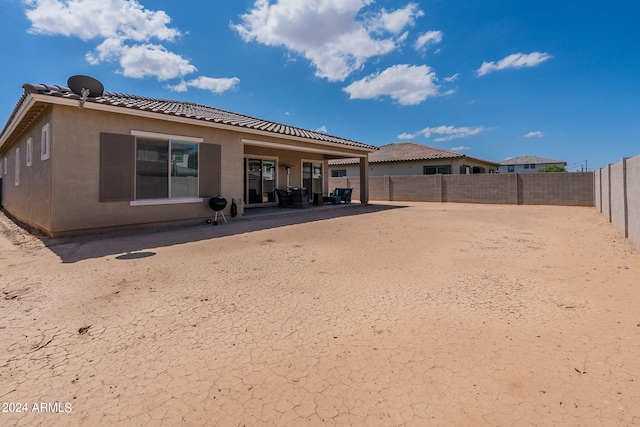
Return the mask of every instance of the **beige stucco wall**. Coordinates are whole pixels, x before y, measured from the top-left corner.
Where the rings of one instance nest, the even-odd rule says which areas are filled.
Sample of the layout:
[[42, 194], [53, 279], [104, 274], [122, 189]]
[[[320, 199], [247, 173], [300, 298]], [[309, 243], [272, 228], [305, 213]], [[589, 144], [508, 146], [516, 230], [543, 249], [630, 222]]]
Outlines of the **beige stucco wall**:
[[[52, 133], [55, 125], [51, 109], [47, 109], [33, 122], [19, 138], [16, 145], [9, 147], [0, 158], [3, 164], [2, 171], [2, 201], [4, 209], [10, 214], [20, 221], [42, 230], [50, 230], [52, 221], [51, 211], [52, 189], [52, 159], [41, 161], [41, 141], [42, 127], [48, 122]], [[26, 166], [27, 140], [32, 137], [32, 166]], [[19, 185], [15, 186], [16, 158], [16, 150], [19, 146], [20, 152]], [[55, 156], [56, 148], [52, 141], [51, 147], [52, 157]], [[4, 158], [8, 160], [4, 169]], [[51, 142], [54, 136], [51, 134]]]
[[[231, 202], [232, 197], [242, 201], [242, 168], [243, 150], [237, 133], [204, 127], [131, 116], [56, 105], [52, 111], [57, 125], [54, 129], [55, 148], [53, 162], [52, 222], [50, 230], [55, 234], [107, 227], [148, 224], [157, 224], [176, 221], [197, 221], [213, 216], [213, 212], [208, 206], [207, 202], [170, 205], [130, 206], [130, 202], [99, 202], [99, 180], [100, 132], [129, 134], [134, 130], [201, 138], [207, 143], [219, 144], [222, 148], [221, 180], [222, 196]], [[230, 210], [230, 202], [226, 210], [227, 216]]]

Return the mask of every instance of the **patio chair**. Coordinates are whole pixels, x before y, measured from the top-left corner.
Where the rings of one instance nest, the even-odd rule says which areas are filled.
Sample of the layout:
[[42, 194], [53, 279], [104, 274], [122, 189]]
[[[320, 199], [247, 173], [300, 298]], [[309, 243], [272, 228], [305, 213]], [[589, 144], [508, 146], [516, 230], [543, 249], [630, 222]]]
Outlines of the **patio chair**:
[[309, 208], [309, 200], [306, 188], [291, 189], [292, 205], [293, 208]]
[[291, 207], [293, 203], [291, 192], [280, 189], [276, 189], [275, 191], [276, 191], [278, 201], [277, 205], [281, 207]]
[[329, 197], [335, 199], [335, 203], [351, 203], [351, 197], [353, 189], [351, 188], [335, 188], [333, 193]]

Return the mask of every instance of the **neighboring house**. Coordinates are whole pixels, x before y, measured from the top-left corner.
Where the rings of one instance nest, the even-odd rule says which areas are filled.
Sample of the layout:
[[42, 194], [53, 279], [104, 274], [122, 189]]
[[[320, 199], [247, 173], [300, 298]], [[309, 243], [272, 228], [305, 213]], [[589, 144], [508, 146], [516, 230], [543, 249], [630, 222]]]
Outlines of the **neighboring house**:
[[[437, 148], [411, 142], [399, 142], [380, 146], [378, 151], [370, 152], [369, 159], [369, 176], [406, 175], [457, 174], [493, 173], [499, 164], [467, 156], [457, 152]], [[360, 161], [358, 158], [329, 160], [329, 170], [332, 177], [348, 177], [359, 176], [359, 165]]]
[[[287, 186], [306, 187], [311, 192], [328, 192], [327, 160], [358, 157], [364, 159], [361, 175], [367, 177], [367, 154], [377, 148], [362, 143], [196, 104], [106, 92], [100, 97], [88, 99], [83, 106], [79, 96], [64, 86], [24, 84], [24, 91], [0, 135], [1, 202], [7, 212], [15, 218], [52, 236], [145, 225], [196, 223], [214, 215], [208, 204], [209, 199], [219, 195], [227, 199], [227, 217], [234, 198], [241, 217], [245, 208], [275, 205], [275, 189]], [[363, 179], [360, 188], [361, 202], [368, 202], [368, 179]]]
[[503, 173], [515, 172], [518, 173], [536, 173], [540, 168], [552, 166], [566, 167], [567, 163], [563, 161], [544, 158], [533, 156], [523, 156], [509, 159], [499, 162], [499, 167], [498, 172]]

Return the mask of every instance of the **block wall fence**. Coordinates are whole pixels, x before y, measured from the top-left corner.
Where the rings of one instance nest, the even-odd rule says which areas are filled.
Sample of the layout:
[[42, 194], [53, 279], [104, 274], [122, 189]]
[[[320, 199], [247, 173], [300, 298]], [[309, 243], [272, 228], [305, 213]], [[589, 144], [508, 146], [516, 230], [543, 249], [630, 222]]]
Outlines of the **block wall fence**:
[[[514, 173], [498, 174], [444, 175], [388, 176], [369, 177], [369, 201], [407, 201], [506, 204], [582, 206], [594, 206], [594, 172], [577, 172], [575, 173], [545, 173], [523, 174]], [[329, 191], [341, 187], [354, 188], [353, 199], [359, 199], [359, 177], [342, 177], [338, 178], [329, 178]]]
[[595, 205], [598, 210], [612, 225], [618, 231], [633, 242], [636, 248], [640, 249], [640, 156], [630, 158], [624, 158], [616, 164], [610, 164], [605, 168], [601, 168], [594, 173]]

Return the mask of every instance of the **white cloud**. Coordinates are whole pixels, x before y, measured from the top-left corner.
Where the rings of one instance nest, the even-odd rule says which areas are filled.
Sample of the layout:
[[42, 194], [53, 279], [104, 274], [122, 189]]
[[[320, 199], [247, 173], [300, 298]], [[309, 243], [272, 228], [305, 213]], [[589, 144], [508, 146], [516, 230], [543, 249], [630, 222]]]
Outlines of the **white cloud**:
[[531, 131], [533, 132], [529, 132], [523, 136], [526, 138], [536, 137], [540, 138], [544, 136], [544, 132], [538, 131]]
[[187, 92], [189, 87], [188, 83], [184, 80], [181, 80], [179, 84], [173, 85], [169, 85], [165, 86], [166, 88], [175, 92]]
[[457, 73], [449, 77], [445, 77], [444, 80], [447, 82], [452, 82], [457, 81], [460, 75], [460, 73]]
[[383, 29], [394, 34], [399, 34], [407, 25], [414, 26], [416, 18], [424, 16], [424, 12], [418, 9], [418, 5], [411, 3], [401, 9], [399, 9], [392, 12], [387, 12], [385, 8], [371, 20], [369, 28], [373, 30], [377, 28]]
[[397, 136], [398, 139], [407, 140], [413, 139], [420, 134], [415, 134], [403, 133]]
[[403, 64], [393, 66], [379, 73], [373, 74], [351, 84], [342, 89], [349, 94], [351, 99], [374, 99], [384, 95], [388, 95], [402, 105], [415, 105], [420, 103], [429, 97], [435, 96], [439, 95], [436, 74], [427, 65], [417, 66], [413, 66]]
[[478, 127], [465, 127], [443, 126], [437, 127], [427, 127], [413, 134], [403, 133], [397, 137], [401, 139], [412, 139], [422, 134], [426, 138], [431, 138], [432, 136], [441, 135], [433, 140], [436, 142], [444, 142], [462, 138], [475, 135], [476, 135], [489, 129], [482, 126]]
[[454, 151], [462, 151], [471, 150], [471, 147], [461, 146], [455, 146], [457, 147], [453, 147], [449, 150]]
[[241, 80], [237, 78], [214, 78], [202, 76], [188, 81], [182, 80], [179, 84], [166, 87], [177, 92], [183, 92], [187, 91], [189, 87], [199, 88], [197, 89], [207, 90], [217, 94], [222, 93], [235, 87]]
[[129, 47], [125, 47], [119, 60], [123, 71], [122, 72], [125, 77], [142, 78], [150, 76], [155, 77], [160, 81], [164, 81], [192, 73], [198, 70], [190, 62], [179, 55], [169, 51], [165, 47], [151, 44], [142, 44]]
[[[97, 39], [102, 41], [95, 49], [84, 56], [90, 64], [97, 65], [104, 62], [118, 62], [121, 68], [118, 72], [127, 77], [136, 78], [153, 77], [161, 81], [183, 77], [198, 70], [191, 61], [159, 44], [150, 41], [171, 42], [183, 35], [178, 29], [170, 27], [171, 19], [164, 11], [153, 11], [145, 9], [137, 0], [25, 0], [27, 17], [31, 22], [30, 33], [34, 34], [76, 37], [84, 41]], [[179, 84], [173, 87], [186, 90], [186, 86]], [[206, 84], [207, 77], [203, 77], [201, 84]]]
[[496, 71], [511, 68], [534, 67], [554, 57], [546, 53], [536, 52], [528, 54], [519, 53], [510, 55], [497, 62], [483, 62], [482, 66], [477, 71], [477, 76], [482, 76], [494, 71]]
[[320, 133], [327, 134], [328, 132], [328, 130], [326, 126], [324, 125], [319, 128], [318, 127], [315, 131]]
[[410, 32], [406, 31], [396, 39], [396, 43], [398, 43], [399, 44], [404, 42], [407, 38]]
[[127, 77], [135, 78], [154, 77], [161, 81], [165, 81], [192, 73], [198, 70], [188, 60], [179, 55], [169, 51], [164, 46], [153, 44], [135, 44], [131, 46], [124, 45], [120, 40], [108, 39], [98, 47], [94, 53], [88, 53], [85, 58], [92, 64], [97, 64], [104, 61], [118, 61], [122, 69], [120, 72]]
[[85, 41], [96, 38], [124, 38], [140, 42], [147, 41], [154, 37], [160, 40], [173, 40], [182, 34], [176, 29], [168, 27], [172, 19], [163, 11], [151, 11], [146, 9], [135, 0], [34, 0], [25, 0], [26, 5], [31, 8], [26, 11], [26, 15], [32, 24], [30, 32], [36, 34], [75, 36]]
[[[269, 46], [280, 46], [297, 53], [310, 60], [316, 70], [316, 76], [333, 81], [342, 81], [353, 72], [361, 68], [369, 58], [386, 54], [394, 50], [399, 42], [406, 38], [406, 32], [395, 38], [405, 27], [413, 25], [415, 19], [424, 13], [413, 3], [390, 13], [383, 9], [378, 13], [361, 14], [363, 8], [372, 4], [374, 0], [277, 0], [273, 4], [268, 0], [256, 0], [252, 10], [241, 16], [242, 23], [230, 26], [247, 42], [254, 41]], [[389, 33], [387, 37], [374, 37], [384, 32]]]
[[420, 51], [425, 50], [428, 45], [433, 44], [437, 44], [442, 41], [443, 33], [440, 31], [428, 31], [430, 32], [423, 33], [418, 37], [414, 46], [416, 50]]

